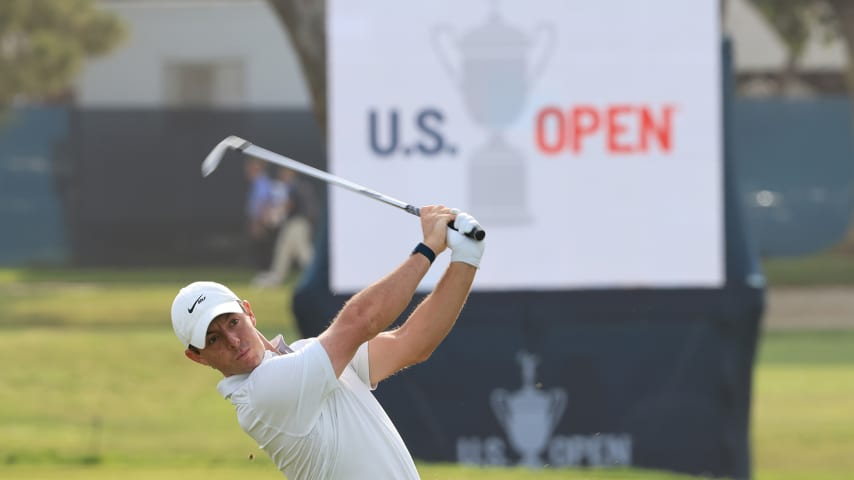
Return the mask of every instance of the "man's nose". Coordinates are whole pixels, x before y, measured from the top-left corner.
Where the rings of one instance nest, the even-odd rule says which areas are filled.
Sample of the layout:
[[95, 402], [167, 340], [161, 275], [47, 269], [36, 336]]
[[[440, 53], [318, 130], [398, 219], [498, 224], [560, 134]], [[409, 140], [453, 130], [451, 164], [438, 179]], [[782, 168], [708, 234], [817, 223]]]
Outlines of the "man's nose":
[[228, 333], [226, 336], [229, 346], [233, 347], [234, 348], [238, 347], [240, 343], [240, 339], [239, 336], [233, 333]]

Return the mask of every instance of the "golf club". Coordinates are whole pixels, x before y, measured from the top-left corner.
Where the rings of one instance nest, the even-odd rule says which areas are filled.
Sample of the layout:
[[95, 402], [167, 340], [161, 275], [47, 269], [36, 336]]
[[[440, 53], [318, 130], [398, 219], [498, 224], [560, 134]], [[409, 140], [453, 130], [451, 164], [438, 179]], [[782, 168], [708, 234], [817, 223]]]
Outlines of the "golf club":
[[[244, 139], [232, 135], [219, 142], [206, 157], [202, 164], [201, 169], [203, 177], [207, 177], [215, 170], [228, 150], [236, 150], [280, 166], [286, 167], [298, 172], [329, 183], [340, 186], [404, 210], [413, 215], [420, 216], [420, 209], [397, 199], [385, 195], [324, 171], [307, 165], [282, 155], [260, 147]], [[466, 236], [478, 240], [485, 238], [485, 231], [480, 228], [476, 228], [470, 232], [463, 232]]]

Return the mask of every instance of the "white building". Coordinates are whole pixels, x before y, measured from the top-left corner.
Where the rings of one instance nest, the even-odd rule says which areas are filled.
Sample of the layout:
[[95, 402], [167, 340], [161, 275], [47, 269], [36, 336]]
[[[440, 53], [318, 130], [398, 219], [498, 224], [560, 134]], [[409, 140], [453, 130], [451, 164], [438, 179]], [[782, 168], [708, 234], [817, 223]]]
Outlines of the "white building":
[[127, 39], [107, 56], [88, 61], [76, 81], [75, 90], [77, 105], [89, 107], [164, 107], [199, 106], [268, 108], [307, 108], [310, 102], [299, 64], [285, 29], [270, 6], [264, 0], [103, 0], [100, 5], [121, 17], [128, 31]]
[[[284, 26], [265, 0], [102, 0], [101, 5], [121, 16], [128, 29], [128, 37], [121, 46], [107, 56], [87, 62], [75, 88], [77, 105], [90, 107], [166, 107], [199, 106], [269, 108], [308, 108], [311, 100], [297, 59]], [[786, 46], [747, 0], [724, 0], [726, 4], [723, 29], [733, 40], [736, 70], [741, 93], [751, 95], [773, 94], [773, 77], [785, 69]], [[799, 71], [804, 77], [842, 85], [847, 62], [846, 49], [840, 38], [827, 43], [818, 32], [811, 38], [799, 65]], [[815, 87], [804, 81], [795, 94], [810, 94]]]

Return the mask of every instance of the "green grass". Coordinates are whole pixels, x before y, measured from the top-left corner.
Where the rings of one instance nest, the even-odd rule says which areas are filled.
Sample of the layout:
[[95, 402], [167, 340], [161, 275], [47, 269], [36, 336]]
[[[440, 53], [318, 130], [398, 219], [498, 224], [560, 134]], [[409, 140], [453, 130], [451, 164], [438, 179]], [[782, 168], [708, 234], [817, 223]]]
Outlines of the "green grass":
[[759, 479], [836, 479], [851, 478], [854, 473], [854, 365], [854, 331], [823, 331], [819, 332], [772, 332], [763, 334], [754, 381], [754, 393], [752, 419], [754, 458]]
[[[124, 465], [106, 465], [94, 467], [71, 466], [64, 468], [33, 466], [22, 466], [5, 469], [0, 466], [0, 475], [7, 473], [15, 477], [1, 477], [22, 480], [148, 480], [152, 479], [169, 480], [201, 479], [208, 480], [231, 480], [235, 478], [270, 479], [282, 479], [282, 475], [272, 467], [272, 463], [257, 460], [253, 462], [247, 461], [242, 464], [214, 464], [203, 466], [175, 466], [169, 467], [143, 466], [131, 468]], [[418, 469], [423, 480], [516, 480], [521, 479], [546, 480], [686, 480], [694, 477], [679, 476], [660, 472], [644, 472], [635, 470], [593, 471], [542, 470], [533, 471], [516, 468], [475, 468], [452, 465], [437, 465], [419, 465]]]
[[[131, 271], [55, 270], [0, 270], [0, 446], [0, 478], [47, 479], [224, 478], [282, 478], [262, 451], [239, 429], [230, 406], [213, 389], [220, 375], [186, 360], [170, 326], [168, 308], [177, 289], [193, 279], [207, 278], [227, 281], [238, 294], [250, 300], [265, 334], [284, 332], [291, 339], [296, 335], [289, 307], [290, 285], [265, 291], [248, 286], [249, 272], [162, 270]], [[771, 332], [762, 336], [755, 376], [752, 427], [755, 478], [759, 480], [839, 480], [852, 478], [854, 459], [854, 331], [829, 332]], [[634, 470], [532, 470], [470, 468], [456, 465], [419, 464], [423, 479], [678, 479], [689, 477]]]
[[249, 285], [252, 273], [247, 270], [185, 269], [176, 270], [158, 269], [126, 270], [84, 269], [0, 269], [0, 327], [32, 327], [39, 326], [83, 328], [161, 329], [171, 331], [170, 316], [171, 302], [178, 290], [188, 283], [197, 280], [213, 280], [228, 284], [240, 297], [249, 299], [255, 313], [264, 328], [290, 335], [295, 335], [293, 319], [290, 314], [290, 285], [269, 289], [259, 289]]

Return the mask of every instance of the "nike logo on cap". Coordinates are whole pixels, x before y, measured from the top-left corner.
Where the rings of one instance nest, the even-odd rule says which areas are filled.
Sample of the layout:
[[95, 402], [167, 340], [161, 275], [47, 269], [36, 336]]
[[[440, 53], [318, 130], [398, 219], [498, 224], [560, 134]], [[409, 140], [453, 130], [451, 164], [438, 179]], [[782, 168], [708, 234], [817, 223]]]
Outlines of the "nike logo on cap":
[[206, 297], [202, 294], [195, 301], [188, 309], [188, 313], [192, 314], [196, 306], [205, 300]]

